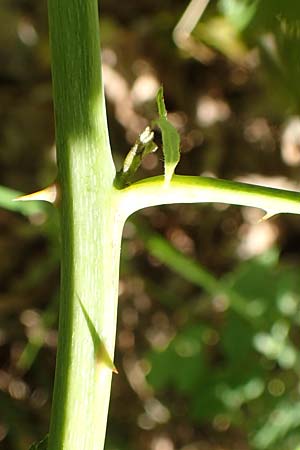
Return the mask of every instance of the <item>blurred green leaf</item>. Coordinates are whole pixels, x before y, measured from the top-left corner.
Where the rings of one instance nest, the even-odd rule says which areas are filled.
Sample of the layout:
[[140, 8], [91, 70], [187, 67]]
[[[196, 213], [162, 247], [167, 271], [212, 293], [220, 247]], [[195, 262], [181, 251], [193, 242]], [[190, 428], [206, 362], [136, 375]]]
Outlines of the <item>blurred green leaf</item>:
[[49, 206], [44, 203], [46, 202], [36, 201], [29, 201], [25, 202], [21, 201], [12, 201], [23, 194], [18, 191], [2, 186], [0, 186], [0, 208], [7, 209], [7, 210], [20, 213], [26, 216], [28, 216], [45, 212]]
[[201, 325], [194, 325], [187, 327], [179, 332], [164, 351], [155, 350], [149, 354], [149, 360], [152, 366], [151, 370], [148, 377], [149, 382], [158, 389], [162, 389], [168, 385], [172, 385], [180, 391], [185, 392], [192, 392], [199, 384], [204, 364], [202, 350], [203, 343], [202, 339], [205, 328]]
[[278, 26], [281, 20], [294, 21], [299, 20], [300, 16], [300, 3], [294, 0], [260, 0], [257, 4], [256, 13], [253, 19], [253, 23], [251, 25], [256, 28], [258, 32], [269, 30], [270, 31]]
[[134, 223], [139, 236], [143, 241], [148, 251], [159, 260], [168, 266], [172, 270], [179, 274], [188, 281], [207, 290], [211, 294], [218, 294], [222, 288], [219, 282], [208, 270], [201, 266], [198, 262], [193, 260], [192, 258], [185, 255], [174, 247], [165, 237], [154, 231], [139, 221], [135, 220]]
[[203, 289], [211, 295], [217, 295], [224, 294], [229, 300], [231, 305], [234, 309], [238, 310], [240, 314], [244, 315], [247, 311], [246, 305], [243, 298], [237, 294], [234, 290], [229, 287], [229, 284], [225, 278], [225, 281], [218, 279], [198, 262], [185, 255], [173, 246], [166, 238], [150, 229], [144, 224], [135, 220], [134, 222], [137, 231], [144, 243], [147, 249], [151, 254], [185, 279], [190, 282]]
[[241, 61], [247, 53], [247, 45], [241, 38], [238, 32], [226, 17], [218, 16], [210, 18], [206, 23], [200, 22], [197, 26], [194, 33], [197, 39], [199, 39], [209, 46], [213, 47], [219, 52], [223, 54], [228, 58], [235, 62]]
[[[192, 318], [186, 324], [183, 330], [179, 330], [166, 349], [151, 352], [149, 359], [152, 366], [147, 380], [159, 390], [171, 387], [177, 391], [179, 396], [183, 395], [188, 403], [189, 414], [194, 420], [204, 423], [222, 414], [233, 424], [241, 425], [254, 434], [253, 448], [272, 448], [298, 426], [298, 417], [294, 406], [285, 419], [285, 413], [281, 413], [281, 404], [285, 408], [282, 397], [287, 387], [297, 389], [299, 360], [295, 347], [290, 338], [290, 329], [293, 324], [288, 322], [290, 311], [296, 311], [298, 300], [295, 293], [300, 281], [296, 268], [278, 266], [278, 252], [274, 251], [245, 262], [220, 280], [221, 286], [225, 284], [245, 300], [245, 313], [240, 312], [229, 305], [223, 313], [223, 319], [214, 332], [215, 344], [209, 351], [210, 358], [207, 359], [208, 325], [200, 315], [198, 326]], [[165, 242], [163, 237], [152, 238], [148, 234], [145, 240], [149, 249], [155, 243], [150, 251], [180, 273], [180, 263], [189, 268], [188, 261], [179, 258], [176, 263], [168, 263], [171, 253], [170, 244]], [[184, 354], [185, 340], [192, 338], [196, 329], [201, 344], [195, 354], [186, 358]], [[285, 420], [278, 431], [271, 418], [277, 414]], [[261, 336], [273, 341], [272, 348], [276, 353], [268, 354], [270, 346]], [[295, 313], [292, 320], [298, 326]], [[276, 360], [276, 366], [266, 362]], [[265, 418], [262, 426], [261, 414]], [[213, 355], [218, 359], [215, 365]], [[167, 252], [162, 251], [165, 245]], [[255, 431], [260, 427], [260, 432]]]
[[[298, 401], [290, 401], [284, 400], [276, 405], [276, 408], [270, 412], [269, 416], [263, 426], [262, 426], [255, 432], [254, 432], [252, 441], [254, 446], [258, 449], [266, 449], [274, 448], [275, 443], [280, 445], [280, 443], [285, 436], [292, 430], [299, 430], [300, 424], [300, 411]], [[286, 448], [284, 445], [280, 448]]]
[[236, 30], [241, 31], [246, 28], [253, 18], [257, 10], [259, 0], [219, 0], [219, 8], [223, 15], [229, 19], [234, 26]]
[[226, 321], [222, 329], [221, 340], [221, 345], [228, 361], [232, 364], [244, 364], [248, 365], [248, 363], [254, 356], [254, 351], [252, 343], [253, 327], [246, 321], [233, 311], [229, 310], [227, 314]]

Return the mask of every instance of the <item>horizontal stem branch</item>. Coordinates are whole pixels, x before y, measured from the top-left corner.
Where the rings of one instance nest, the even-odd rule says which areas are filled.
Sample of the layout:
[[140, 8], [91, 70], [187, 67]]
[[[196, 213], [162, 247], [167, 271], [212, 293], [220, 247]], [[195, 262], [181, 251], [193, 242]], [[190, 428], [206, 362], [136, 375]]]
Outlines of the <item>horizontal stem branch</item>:
[[185, 176], [174, 175], [169, 185], [165, 185], [163, 176], [149, 178], [135, 183], [120, 192], [123, 197], [121, 204], [123, 210], [122, 214], [129, 216], [134, 212], [143, 208], [153, 206], [164, 204], [191, 203], [205, 203], [209, 202], [229, 204], [254, 207], [263, 209], [269, 216], [281, 213], [285, 213], [300, 214], [300, 192], [279, 189], [219, 179], [205, 177]]

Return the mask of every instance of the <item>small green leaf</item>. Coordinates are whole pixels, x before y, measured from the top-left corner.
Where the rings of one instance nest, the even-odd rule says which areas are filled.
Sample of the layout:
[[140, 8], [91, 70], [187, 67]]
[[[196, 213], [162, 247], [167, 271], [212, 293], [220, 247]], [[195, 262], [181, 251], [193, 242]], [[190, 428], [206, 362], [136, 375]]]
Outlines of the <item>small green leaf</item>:
[[164, 101], [163, 92], [163, 88], [161, 87], [158, 92], [156, 97], [159, 116], [155, 123], [159, 126], [162, 134], [162, 138], [164, 159], [165, 181], [166, 185], [170, 182], [180, 158], [180, 149], [179, 151], [180, 141], [179, 134], [172, 124], [168, 121], [167, 117], [167, 113]]
[[42, 440], [36, 443], [32, 444], [32, 445], [29, 450], [47, 450], [48, 442], [48, 433]]

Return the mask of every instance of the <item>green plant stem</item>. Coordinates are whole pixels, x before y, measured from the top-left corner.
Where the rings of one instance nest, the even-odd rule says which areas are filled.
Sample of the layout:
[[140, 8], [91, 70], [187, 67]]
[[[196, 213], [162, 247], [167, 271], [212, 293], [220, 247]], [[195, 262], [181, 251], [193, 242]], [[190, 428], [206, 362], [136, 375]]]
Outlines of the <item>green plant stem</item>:
[[118, 191], [114, 186], [115, 172], [108, 136], [100, 63], [100, 50], [97, 0], [48, 0], [50, 40], [51, 46], [58, 168], [58, 179], [61, 189], [60, 219], [61, 223], [61, 290], [58, 351], [48, 450], [101, 450], [104, 444], [112, 371], [112, 363], [115, 341], [119, 264], [121, 235], [124, 221], [133, 212], [144, 207], [167, 203], [220, 202], [259, 207], [270, 213], [289, 212], [300, 213], [300, 194], [208, 178], [174, 176], [167, 187], [163, 177], [151, 178]]
[[118, 193], [113, 186], [115, 171], [110, 149], [101, 76], [98, 13], [97, 0], [48, 0], [56, 129], [58, 177], [61, 188], [60, 218], [61, 222], [61, 290], [58, 351], [48, 450], [98, 450], [103, 448], [104, 442], [112, 372], [103, 350], [103, 345], [112, 360], [114, 350], [117, 302], [120, 244], [123, 220], [118, 214]]
[[174, 175], [169, 185], [165, 185], [163, 176], [149, 178], [135, 183], [120, 192], [123, 197], [122, 207], [128, 216], [134, 212], [143, 208], [163, 204], [186, 203], [203, 203], [212, 202], [255, 207], [263, 210], [270, 216], [281, 213], [285, 213], [300, 214], [300, 193], [291, 191], [219, 179], [203, 177]]

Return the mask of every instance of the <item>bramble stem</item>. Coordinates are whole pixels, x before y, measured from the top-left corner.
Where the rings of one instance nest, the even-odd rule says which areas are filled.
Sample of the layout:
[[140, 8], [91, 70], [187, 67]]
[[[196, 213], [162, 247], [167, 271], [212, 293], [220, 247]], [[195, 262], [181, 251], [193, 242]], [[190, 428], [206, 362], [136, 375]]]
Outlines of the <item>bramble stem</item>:
[[146, 207], [164, 204], [185, 203], [205, 203], [212, 202], [254, 207], [263, 209], [269, 216], [281, 213], [285, 213], [300, 214], [300, 192], [279, 189], [207, 177], [198, 176], [186, 176], [174, 175], [169, 185], [165, 185], [163, 176], [149, 178], [135, 183], [120, 192], [123, 197], [122, 206], [127, 216], [138, 210]]
[[61, 292], [58, 351], [48, 450], [103, 450], [109, 401], [115, 339], [120, 246], [123, 223], [130, 214], [144, 207], [168, 203], [218, 202], [252, 206], [264, 209], [269, 215], [283, 212], [300, 213], [300, 193], [291, 192], [209, 178], [174, 176], [169, 185], [165, 184], [164, 177], [150, 178], [118, 190], [114, 185], [116, 173], [111, 153], [108, 134], [101, 73], [98, 14], [98, 0], [48, 0], [57, 147], [58, 176], [61, 192], [60, 218], [61, 224]]
[[101, 76], [98, 13], [98, 0], [49, 0], [49, 18], [57, 144], [58, 176], [61, 188], [61, 292], [58, 349], [54, 392], [48, 450], [98, 450], [103, 448], [104, 442], [112, 372], [103, 350], [107, 350], [109, 357], [113, 358], [116, 322], [120, 245], [123, 221], [118, 215], [117, 192], [113, 185], [115, 170], [110, 149]]

